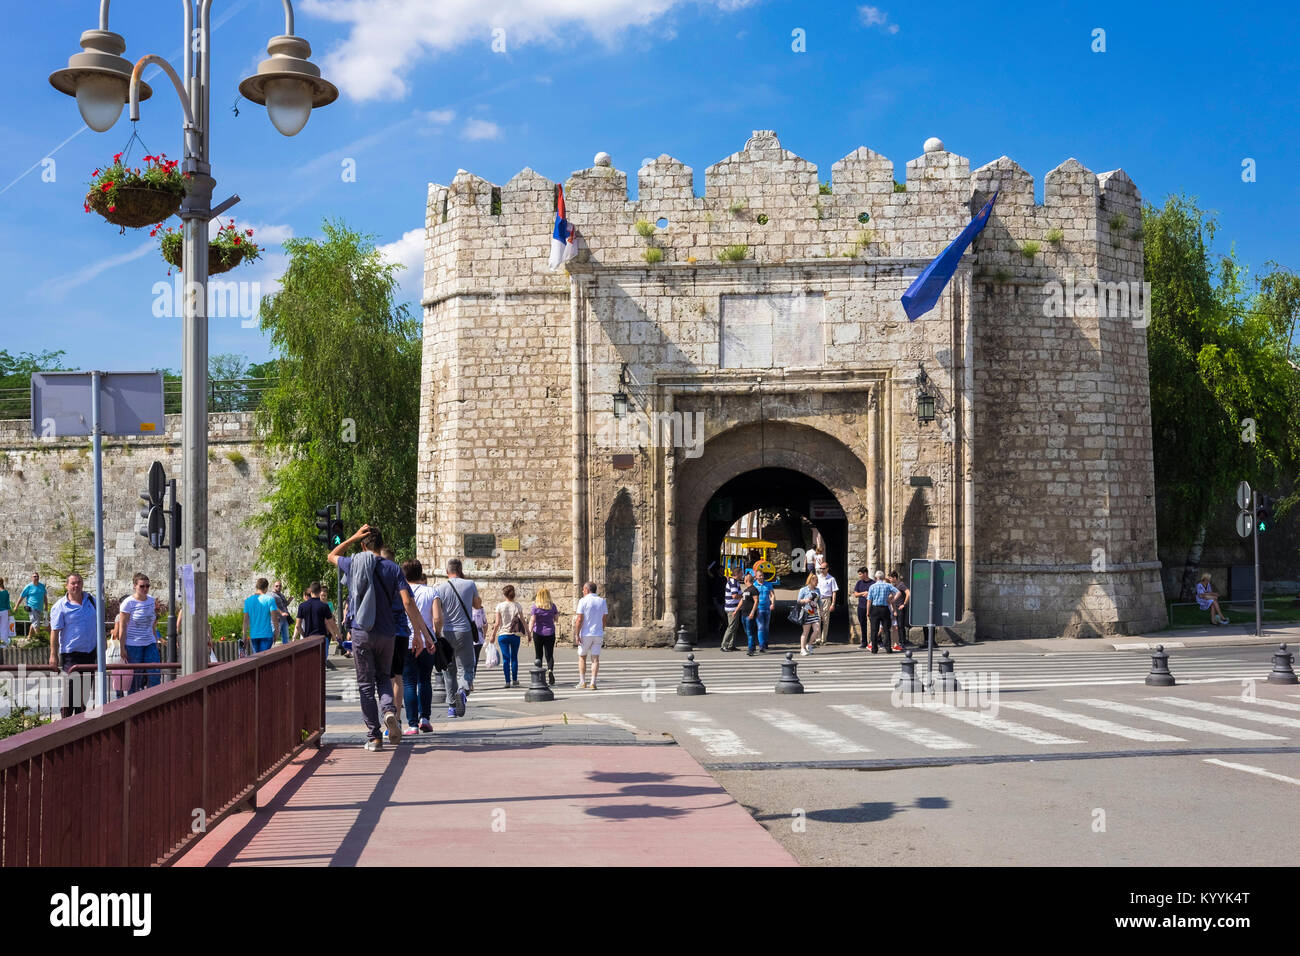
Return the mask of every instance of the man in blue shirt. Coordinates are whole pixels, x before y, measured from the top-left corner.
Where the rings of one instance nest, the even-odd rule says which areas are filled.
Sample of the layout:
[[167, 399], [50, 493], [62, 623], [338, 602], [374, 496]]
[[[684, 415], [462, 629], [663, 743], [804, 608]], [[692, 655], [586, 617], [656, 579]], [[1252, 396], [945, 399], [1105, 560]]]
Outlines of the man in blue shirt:
[[[393, 681], [391, 677], [395, 634], [394, 597], [400, 600], [410, 621], [417, 631], [411, 642], [409, 654], [432, 653], [434, 639], [414, 601], [410, 587], [398, 566], [380, 555], [383, 539], [379, 529], [364, 525], [352, 536], [335, 547], [327, 557], [346, 580], [349, 598], [350, 626], [361, 711], [367, 730], [366, 751], [383, 751], [380, 716], [392, 742], [400, 741], [401, 731], [395, 707]], [[350, 558], [344, 553], [359, 542], [363, 551]]]
[[25, 586], [20, 595], [20, 600], [25, 603], [29, 614], [29, 637], [36, 635], [44, 621], [45, 612], [47, 608], [47, 600], [46, 587], [39, 579], [39, 573], [33, 571], [31, 583]]
[[758, 653], [766, 653], [768, 627], [774, 603], [774, 584], [766, 581], [763, 571], [754, 568], [755, 581], [754, 586], [758, 593], [756, 613]]
[[279, 625], [280, 611], [274, 595], [268, 593], [269, 583], [265, 577], [256, 580], [256, 592], [245, 600], [243, 610], [243, 637], [251, 642], [253, 653], [259, 653], [269, 649]]
[[72, 666], [97, 663], [96, 614], [94, 599], [84, 594], [82, 577], [74, 573], [67, 578], [67, 593], [55, 603], [51, 619], [50, 665], [58, 667], [70, 676], [63, 681], [60, 713], [63, 718], [85, 711], [85, 702], [93, 697], [94, 672], [70, 675]]
[[893, 653], [889, 643], [892, 612], [891, 605], [893, 597], [899, 593], [898, 589], [886, 581], [884, 571], [876, 570], [875, 581], [868, 589], [867, 598], [870, 605], [870, 647], [873, 654], [878, 652], [878, 639], [880, 628], [884, 629], [886, 653]]

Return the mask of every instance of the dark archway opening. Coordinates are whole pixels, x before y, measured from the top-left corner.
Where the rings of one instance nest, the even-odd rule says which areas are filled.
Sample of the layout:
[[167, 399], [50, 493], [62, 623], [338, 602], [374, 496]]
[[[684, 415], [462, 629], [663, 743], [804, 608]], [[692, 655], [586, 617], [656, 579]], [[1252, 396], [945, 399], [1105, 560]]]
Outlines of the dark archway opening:
[[[813, 517], [813, 503], [819, 501], [839, 503], [836, 495], [818, 480], [791, 469], [768, 467], [753, 470], [734, 477], [717, 490], [704, 508], [699, 521], [697, 566], [700, 570], [696, 641], [718, 636], [710, 633], [710, 621], [717, 622], [717, 616], [710, 608], [717, 590], [708, 573], [709, 565], [718, 560], [724, 538], [733, 523], [742, 516], [756, 510], [784, 512], [810, 519], [825, 540], [828, 565], [840, 588], [830, 626], [832, 641], [847, 642], [849, 635], [845, 598], [857, 577], [846, 568], [848, 548], [848, 524], [845, 518]], [[771, 617], [769, 643], [798, 645], [799, 630], [786, 619], [794, 597], [778, 590], [778, 603]], [[796, 589], [803, 583], [793, 581], [803, 576], [796, 574], [784, 579]]]

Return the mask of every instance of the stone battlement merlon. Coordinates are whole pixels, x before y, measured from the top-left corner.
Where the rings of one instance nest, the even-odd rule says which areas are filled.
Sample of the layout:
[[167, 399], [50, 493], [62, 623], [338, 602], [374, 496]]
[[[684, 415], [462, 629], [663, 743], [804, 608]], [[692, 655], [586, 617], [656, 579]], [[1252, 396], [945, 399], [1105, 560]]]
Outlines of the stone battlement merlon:
[[[638, 198], [627, 199], [627, 174], [615, 168], [603, 152], [591, 167], [574, 171], [564, 185], [568, 217], [578, 231], [579, 258], [610, 265], [711, 262], [730, 257], [762, 263], [816, 259], [928, 258], [938, 254], [996, 189], [1001, 190], [992, 222], [974, 248], [978, 271], [1033, 278], [1071, 271], [1129, 274], [1141, 271], [1141, 198], [1135, 186], [1122, 169], [1096, 175], [1074, 159], [1068, 159], [1045, 176], [1043, 203], [1036, 202], [1034, 177], [1005, 155], [971, 172], [968, 158], [947, 151], [938, 139], [927, 140], [923, 154], [908, 162], [905, 186], [895, 186], [893, 161], [863, 146], [831, 165], [830, 192], [823, 194], [817, 166], [782, 147], [773, 131], [755, 131], [742, 150], [707, 168], [703, 196], [694, 195], [694, 170], [665, 153], [637, 170]], [[429, 184], [427, 218], [426, 287], [432, 295], [447, 295], [463, 280], [510, 280], [510, 287], [551, 287], [564, 276], [545, 268], [554, 209], [555, 184], [527, 167], [501, 187], [461, 169], [449, 185]], [[528, 269], [501, 268], [501, 260], [532, 259]]]

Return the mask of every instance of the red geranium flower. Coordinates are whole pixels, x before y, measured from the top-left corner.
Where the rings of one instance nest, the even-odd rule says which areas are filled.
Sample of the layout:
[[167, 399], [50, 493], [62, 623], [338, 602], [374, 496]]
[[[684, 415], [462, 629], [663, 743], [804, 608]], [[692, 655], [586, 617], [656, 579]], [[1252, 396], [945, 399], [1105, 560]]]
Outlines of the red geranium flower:
[[108, 208], [109, 213], [110, 212], [115, 212], [116, 210], [116, 206], [111, 204]]

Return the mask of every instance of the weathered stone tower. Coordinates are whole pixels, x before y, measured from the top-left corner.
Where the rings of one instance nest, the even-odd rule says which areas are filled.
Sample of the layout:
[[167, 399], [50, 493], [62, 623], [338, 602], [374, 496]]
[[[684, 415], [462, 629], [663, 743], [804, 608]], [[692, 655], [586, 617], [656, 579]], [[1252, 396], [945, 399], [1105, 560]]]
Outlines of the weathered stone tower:
[[[814, 165], [781, 148], [774, 132], [756, 131], [743, 150], [707, 169], [704, 197], [694, 195], [692, 169], [665, 155], [638, 170], [638, 201], [628, 202], [626, 178], [604, 155], [565, 182], [567, 214], [578, 230], [579, 255], [561, 272], [547, 268], [555, 185], [527, 168], [501, 188], [461, 170], [449, 186], [429, 186], [417, 542], [421, 557], [439, 566], [472, 544], [485, 550], [466, 565], [491, 599], [495, 582], [517, 584], [525, 599], [544, 584], [567, 613], [581, 581], [594, 578], [608, 596], [616, 639], [665, 643], [674, 627], [700, 623], [704, 572], [732, 519], [756, 507], [785, 507], [815, 519], [841, 583], [859, 566], [904, 566], [911, 557], [953, 557], [960, 566], [959, 630], [985, 637], [1120, 634], [1163, 623], [1156, 549], [1144, 322], [1117, 313], [1117, 296], [1142, 278], [1139, 195], [1123, 171], [1095, 175], [1071, 159], [1047, 175], [1044, 205], [1035, 205], [1032, 177], [1005, 157], [975, 171], [935, 139], [907, 166], [906, 189], [895, 186], [893, 163], [863, 147], [834, 164], [827, 193]], [[898, 299], [922, 268], [958, 233], [995, 189], [1001, 189], [993, 217], [933, 312], [910, 324]], [[917, 415], [921, 394], [934, 399], [934, 420]]]

